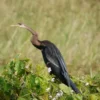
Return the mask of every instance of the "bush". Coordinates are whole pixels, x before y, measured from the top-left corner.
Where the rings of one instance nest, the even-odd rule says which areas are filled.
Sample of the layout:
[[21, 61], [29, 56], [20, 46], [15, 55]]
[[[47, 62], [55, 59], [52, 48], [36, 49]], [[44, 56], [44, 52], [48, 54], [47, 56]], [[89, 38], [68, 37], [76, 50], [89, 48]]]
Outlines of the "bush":
[[52, 78], [54, 77], [53, 75], [51, 76], [47, 74], [46, 75], [42, 74], [40, 74], [44, 72], [44, 66], [37, 66], [36, 69], [38, 71], [34, 71], [29, 59], [19, 60], [21, 59], [15, 59], [13, 60], [5, 66], [4, 67], [3, 73], [0, 76], [0, 100], [99, 100], [100, 96], [100, 75], [99, 73], [93, 77], [87, 76], [83, 78], [78, 78], [72, 77], [72, 79], [76, 84], [78, 88], [79, 88], [82, 93], [83, 94], [76, 94], [68, 87], [61, 83], [59, 83], [61, 82], [57, 79]]

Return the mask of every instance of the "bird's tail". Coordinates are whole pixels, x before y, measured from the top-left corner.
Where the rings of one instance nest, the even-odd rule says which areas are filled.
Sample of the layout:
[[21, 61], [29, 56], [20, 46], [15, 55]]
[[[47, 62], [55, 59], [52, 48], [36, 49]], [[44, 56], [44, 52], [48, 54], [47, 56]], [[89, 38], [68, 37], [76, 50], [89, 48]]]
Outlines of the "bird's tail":
[[72, 80], [70, 80], [70, 86], [74, 91], [76, 93], [81, 93], [74, 83], [73, 84]]

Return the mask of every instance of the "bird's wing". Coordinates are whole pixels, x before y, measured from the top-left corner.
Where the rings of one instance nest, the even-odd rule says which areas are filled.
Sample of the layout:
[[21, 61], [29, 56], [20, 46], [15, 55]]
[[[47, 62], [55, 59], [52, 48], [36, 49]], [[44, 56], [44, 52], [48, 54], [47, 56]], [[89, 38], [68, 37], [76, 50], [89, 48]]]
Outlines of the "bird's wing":
[[51, 64], [52, 62], [52, 64], [56, 66], [54, 67], [59, 67], [61, 70], [61, 74], [64, 76], [65, 80], [66, 78], [69, 85], [69, 77], [68, 73], [66, 69], [66, 65], [62, 56], [59, 50], [53, 45], [51, 46], [46, 48], [45, 51], [46, 57]]

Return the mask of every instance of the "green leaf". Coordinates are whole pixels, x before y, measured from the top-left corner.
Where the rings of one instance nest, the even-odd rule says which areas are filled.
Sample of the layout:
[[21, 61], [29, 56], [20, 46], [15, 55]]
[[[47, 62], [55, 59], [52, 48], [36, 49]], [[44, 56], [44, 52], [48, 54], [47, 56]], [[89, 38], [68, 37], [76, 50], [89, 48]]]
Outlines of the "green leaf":
[[3, 77], [0, 77], [0, 90], [2, 90], [4, 86], [5, 82], [5, 81]]
[[26, 84], [28, 87], [29, 88], [34, 88], [35, 84], [35, 77], [37, 76], [30, 74], [26, 77]]
[[67, 86], [63, 84], [60, 84], [59, 87], [61, 90], [67, 94], [71, 94], [71, 90], [72, 92], [71, 88], [70, 88]]
[[15, 64], [15, 68], [13, 69], [15, 69], [15, 73], [19, 75], [21, 75], [25, 73], [25, 63], [22, 61], [18, 60]]
[[[30, 95], [30, 90], [28, 88], [24, 87], [25, 88], [21, 89], [20, 94], [20, 96], [24, 97], [23, 96], [25, 97]], [[27, 95], [26, 96], [26, 94], [27, 94]]]
[[97, 96], [95, 94], [91, 94], [89, 97], [89, 100], [99, 100]]
[[12, 85], [8, 83], [5, 83], [4, 86], [4, 92], [6, 92], [10, 93], [12, 89]]
[[16, 100], [28, 100], [22, 97], [18, 97], [18, 99]]

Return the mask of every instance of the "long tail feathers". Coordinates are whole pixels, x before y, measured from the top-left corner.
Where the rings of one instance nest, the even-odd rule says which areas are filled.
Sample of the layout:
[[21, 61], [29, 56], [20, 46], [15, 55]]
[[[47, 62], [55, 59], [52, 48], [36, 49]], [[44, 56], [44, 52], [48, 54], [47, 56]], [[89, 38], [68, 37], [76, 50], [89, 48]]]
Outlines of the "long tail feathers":
[[81, 93], [74, 83], [73, 84], [72, 80], [70, 80], [70, 86], [74, 91], [74, 92], [78, 94], [79, 93]]

